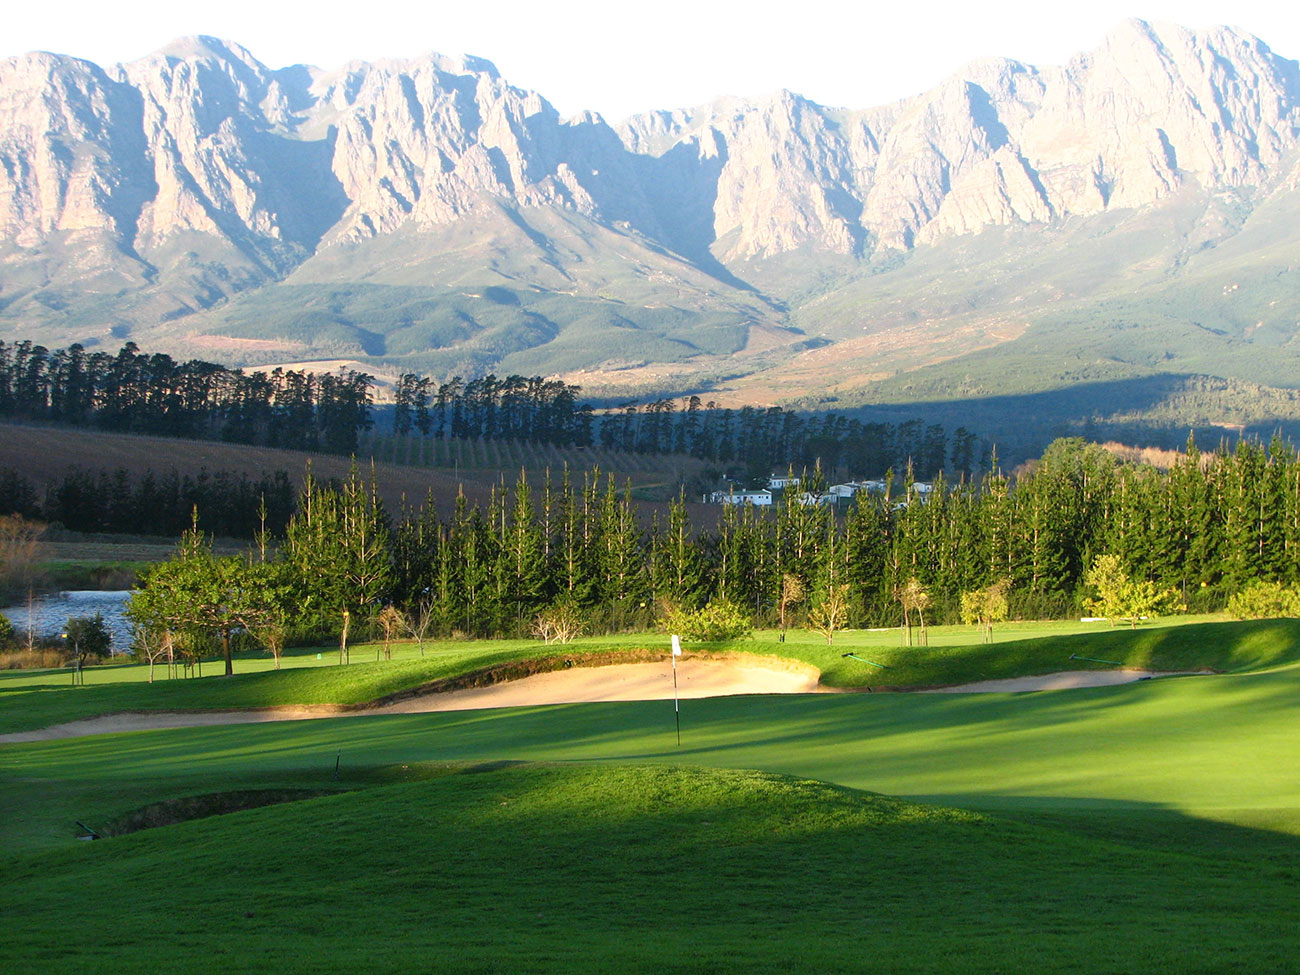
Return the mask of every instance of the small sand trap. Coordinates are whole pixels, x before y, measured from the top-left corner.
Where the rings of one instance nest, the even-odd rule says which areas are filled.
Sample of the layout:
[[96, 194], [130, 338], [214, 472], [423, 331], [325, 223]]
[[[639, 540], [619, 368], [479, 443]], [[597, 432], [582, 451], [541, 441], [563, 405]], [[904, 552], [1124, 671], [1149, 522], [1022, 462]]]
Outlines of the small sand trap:
[[[592, 668], [577, 667], [540, 674], [507, 683], [412, 698], [364, 713], [412, 713], [557, 704], [671, 699], [674, 695], [673, 669], [670, 661], [610, 665]], [[683, 699], [734, 695], [811, 693], [819, 691], [819, 672], [810, 666], [729, 659], [690, 658], [678, 664], [677, 693]]]
[[1108, 686], [1122, 684], [1159, 677], [1180, 676], [1204, 672], [1160, 672], [1131, 669], [1115, 670], [1071, 671], [1025, 677], [982, 681], [963, 685], [924, 689], [924, 693], [1010, 693]]

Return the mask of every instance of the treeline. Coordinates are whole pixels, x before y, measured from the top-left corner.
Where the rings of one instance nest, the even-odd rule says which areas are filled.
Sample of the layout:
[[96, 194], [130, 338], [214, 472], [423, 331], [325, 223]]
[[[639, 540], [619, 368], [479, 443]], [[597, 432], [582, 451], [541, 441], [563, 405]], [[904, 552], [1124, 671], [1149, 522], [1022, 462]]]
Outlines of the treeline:
[[876, 474], [911, 463], [918, 477], [931, 477], [943, 470], [971, 475], [988, 467], [991, 446], [963, 426], [949, 434], [942, 425], [913, 420], [896, 424], [862, 421], [833, 412], [803, 416], [781, 407], [726, 409], [695, 395], [678, 400], [667, 398], [644, 404], [630, 403], [599, 415], [577, 399], [582, 389], [554, 380], [513, 375], [503, 380], [491, 375], [465, 383], [459, 376], [439, 385], [413, 374], [403, 374], [396, 386], [393, 426], [394, 435], [465, 439], [508, 439], [605, 448], [645, 454], [685, 454], [742, 470], [751, 469], [755, 477], [791, 467], [821, 467]]
[[92, 471], [74, 468], [47, 483], [39, 492], [24, 475], [11, 469], [0, 469], [0, 515], [16, 515], [79, 532], [166, 536], [176, 536], [192, 525], [193, 512], [198, 511], [200, 530], [221, 537], [252, 539], [261, 529], [282, 535], [295, 509], [298, 491], [285, 471], [277, 471], [252, 478], [241, 472], [200, 470], [196, 475], [171, 471], [132, 477], [125, 469]]
[[118, 353], [88, 352], [78, 344], [52, 351], [26, 341], [0, 345], [0, 416], [122, 431], [347, 454], [356, 450], [358, 432], [371, 427], [372, 377], [350, 370], [328, 375], [281, 369], [247, 373], [200, 360], [177, 361], [163, 353], [142, 353], [134, 343], [126, 343]]
[[512, 375], [500, 380], [493, 374], [467, 382], [459, 375], [440, 385], [427, 377], [404, 373], [396, 383], [392, 430], [399, 436], [415, 434], [439, 438], [537, 441], [559, 445], [588, 446], [592, 444], [592, 406], [577, 402], [581, 389], [558, 380]]
[[1060, 440], [1014, 482], [996, 470], [976, 482], [936, 479], [930, 493], [917, 492], [909, 472], [897, 494], [859, 494], [843, 516], [823, 505], [787, 503], [774, 510], [727, 506], [713, 525], [693, 524], [680, 499], [647, 528], [639, 524], [627, 490], [592, 474], [533, 486], [523, 477], [479, 506], [460, 497], [449, 512], [433, 505], [389, 519], [373, 490], [355, 475], [337, 488], [308, 485], [271, 567], [283, 566], [280, 582], [238, 587], [238, 591], [283, 591], [287, 628], [300, 633], [336, 632], [393, 606], [432, 635], [523, 636], [545, 611], [562, 608], [593, 632], [648, 628], [667, 611], [729, 603], [760, 624], [772, 624], [784, 610], [825, 619], [829, 602], [843, 601], [839, 626], [897, 626], [906, 607], [933, 622], [956, 622], [965, 596], [992, 588], [1009, 600], [1011, 616], [1035, 618], [1079, 615], [1085, 603], [1085, 575], [1104, 553], [1111, 577], [1121, 574], [1158, 588], [1192, 610], [1220, 609], [1230, 597], [1261, 581], [1300, 586], [1300, 460], [1290, 445], [1241, 442], [1234, 450], [1203, 454], [1192, 445], [1169, 470], [1122, 464], [1098, 445]]
[[772, 621], [786, 574], [799, 578], [811, 604], [833, 587], [848, 585], [849, 625], [892, 625], [900, 621], [899, 595], [913, 579], [925, 591], [933, 619], [957, 622], [962, 594], [1006, 581], [1013, 615], [1032, 618], [1078, 615], [1083, 606], [1085, 573], [1099, 554], [1114, 554], [1129, 574], [1174, 591], [1189, 609], [1219, 609], [1231, 595], [1260, 580], [1300, 586], [1300, 461], [1290, 444], [1242, 441], [1233, 449], [1203, 454], [1192, 443], [1170, 470], [1122, 464], [1098, 445], [1070, 440], [1055, 442], [1033, 469], [1013, 481], [997, 470], [974, 482], [936, 478], [929, 494], [915, 492], [910, 472], [896, 494], [859, 494], [843, 517], [820, 505], [784, 504], [774, 510], [727, 506], [716, 526], [691, 525], [680, 501], [646, 532], [638, 528], [628, 497], [610, 483], [543, 485], [537, 491], [522, 482], [481, 509], [460, 502], [444, 520], [431, 508], [400, 520], [392, 535], [393, 582], [387, 597], [409, 610], [427, 598], [441, 630], [483, 635], [515, 632], [539, 609], [560, 600], [576, 602], [597, 627], [648, 626], [658, 601], [697, 607], [715, 599], [737, 603], [761, 621]]
[[[489, 375], [468, 382], [457, 376], [441, 384], [407, 372], [397, 381], [391, 423], [397, 436], [530, 441], [566, 446], [600, 446], [632, 452], [687, 454], [758, 476], [776, 469], [814, 465], [871, 475], [912, 463], [918, 476], [931, 477], [941, 469], [971, 475], [988, 468], [989, 445], [963, 426], [949, 433], [940, 425], [914, 420], [897, 424], [867, 423], [837, 413], [802, 415], [779, 407], [724, 409], [697, 396], [626, 405], [599, 416], [580, 399], [581, 387], [539, 377]], [[343, 454], [356, 453], [359, 433], [374, 426], [373, 377], [349, 369], [327, 375], [277, 368], [269, 372], [232, 369], [198, 359], [178, 361], [163, 353], [145, 353], [129, 342], [116, 353], [88, 352], [78, 344], [54, 351], [25, 341], [0, 345], [0, 416], [114, 430]]]
[[714, 401], [703, 402], [698, 395], [681, 400], [663, 399], [640, 406], [631, 403], [601, 418], [598, 440], [603, 447], [650, 453], [681, 453], [724, 464], [735, 464], [764, 472], [820, 465], [824, 470], [838, 469], [875, 476], [889, 469], [901, 470], [910, 462], [917, 476], [929, 479], [942, 470], [970, 475], [988, 468], [992, 447], [963, 426], [949, 434], [941, 424], [926, 424], [918, 419], [895, 424], [863, 421], [837, 413], [803, 415], [778, 407], [743, 407], [737, 410], [719, 408]]

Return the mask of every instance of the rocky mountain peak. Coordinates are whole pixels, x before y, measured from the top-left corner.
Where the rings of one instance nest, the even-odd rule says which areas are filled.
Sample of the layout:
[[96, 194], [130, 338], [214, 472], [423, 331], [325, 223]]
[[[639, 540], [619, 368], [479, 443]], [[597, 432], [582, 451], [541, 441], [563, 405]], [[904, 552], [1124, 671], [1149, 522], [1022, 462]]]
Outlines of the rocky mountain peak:
[[260, 74], [266, 73], [267, 69], [246, 49], [234, 42], [206, 35], [193, 35], [174, 40], [141, 60], [148, 61], [160, 58], [168, 60], [187, 61], [200, 61], [205, 60], [230, 63], [239, 62], [250, 70]]
[[[406, 232], [429, 235], [511, 213], [526, 227], [532, 213], [553, 212], [580, 217], [729, 280], [745, 278], [752, 264], [797, 253], [853, 262], [1003, 226], [1057, 225], [1071, 218], [1152, 206], [1189, 187], [1251, 192], [1283, 183], [1295, 170], [1300, 134], [1300, 70], [1254, 37], [1224, 28], [1202, 31], [1135, 20], [1118, 25], [1097, 48], [1058, 66], [1037, 67], [1006, 59], [977, 59], [926, 92], [872, 109], [827, 108], [788, 90], [637, 116], [614, 130], [595, 112], [562, 119], [542, 94], [514, 87], [486, 59], [432, 54], [321, 70], [300, 65], [273, 71], [235, 42], [204, 36], [182, 38], [143, 58], [108, 70], [58, 55], [35, 54], [0, 62], [0, 242], [15, 262], [52, 262], [52, 281], [87, 280], [111, 271], [129, 292], [143, 281], [170, 315], [181, 315], [275, 280], [331, 250]], [[55, 249], [94, 237], [75, 269]], [[540, 234], [525, 235], [542, 253], [561, 253]]]

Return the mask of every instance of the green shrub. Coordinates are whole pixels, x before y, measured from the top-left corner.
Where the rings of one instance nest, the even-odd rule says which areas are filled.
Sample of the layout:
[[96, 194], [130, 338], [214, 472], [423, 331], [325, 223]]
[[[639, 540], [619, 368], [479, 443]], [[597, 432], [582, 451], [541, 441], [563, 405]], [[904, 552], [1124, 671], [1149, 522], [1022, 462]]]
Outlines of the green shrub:
[[111, 649], [112, 635], [100, 612], [93, 616], [71, 617], [66, 621], [64, 636], [66, 646], [83, 661], [88, 657], [99, 658], [107, 657]]
[[0, 613], [0, 646], [8, 645], [14, 639], [15, 633], [12, 623], [6, 616]]
[[749, 634], [752, 628], [752, 621], [749, 615], [737, 605], [725, 600], [717, 600], [697, 610], [686, 610], [673, 607], [665, 611], [660, 624], [667, 632], [679, 635], [687, 640], [713, 642], [738, 639]]
[[1227, 608], [1228, 613], [1238, 619], [1260, 619], [1285, 617], [1300, 618], [1300, 593], [1277, 582], [1256, 582], [1230, 597]]

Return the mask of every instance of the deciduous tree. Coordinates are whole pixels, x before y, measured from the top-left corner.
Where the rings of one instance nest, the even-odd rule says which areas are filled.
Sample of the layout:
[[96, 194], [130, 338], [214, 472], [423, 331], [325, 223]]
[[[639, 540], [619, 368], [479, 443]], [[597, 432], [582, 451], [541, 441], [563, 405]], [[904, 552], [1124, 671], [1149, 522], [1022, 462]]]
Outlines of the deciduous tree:
[[808, 618], [809, 627], [825, 637], [828, 645], [832, 645], [835, 632], [845, 627], [848, 617], [848, 596], [849, 588], [847, 584], [839, 584], [826, 587], [819, 595], [809, 611]]
[[898, 589], [897, 598], [903, 609], [903, 626], [906, 632], [907, 645], [912, 645], [912, 627], [910, 614], [914, 611], [917, 615], [921, 631], [920, 641], [922, 645], [928, 645], [928, 638], [924, 616], [924, 612], [931, 605], [931, 596], [914, 575]]
[[991, 642], [994, 623], [1006, 620], [1009, 612], [1008, 595], [1010, 588], [1010, 580], [1004, 579], [981, 589], [973, 590], [962, 593], [961, 602], [962, 621], [969, 625], [979, 625], [983, 642]]
[[1085, 584], [1096, 593], [1084, 602], [1089, 611], [1110, 621], [1112, 625], [1118, 620], [1128, 622], [1133, 629], [1140, 621], [1157, 617], [1177, 605], [1177, 593], [1171, 589], [1160, 590], [1150, 579], [1132, 579], [1118, 556], [1108, 553], [1096, 557], [1085, 577]]

